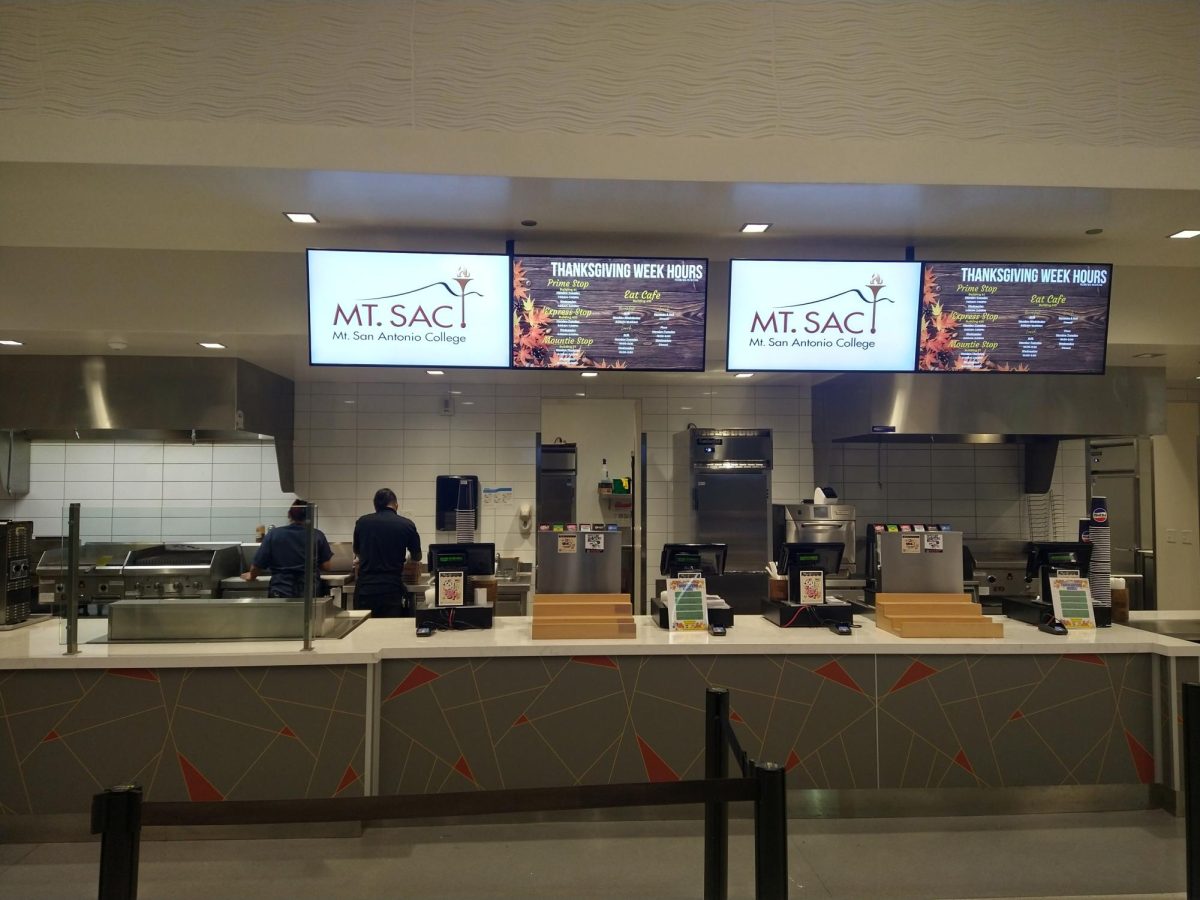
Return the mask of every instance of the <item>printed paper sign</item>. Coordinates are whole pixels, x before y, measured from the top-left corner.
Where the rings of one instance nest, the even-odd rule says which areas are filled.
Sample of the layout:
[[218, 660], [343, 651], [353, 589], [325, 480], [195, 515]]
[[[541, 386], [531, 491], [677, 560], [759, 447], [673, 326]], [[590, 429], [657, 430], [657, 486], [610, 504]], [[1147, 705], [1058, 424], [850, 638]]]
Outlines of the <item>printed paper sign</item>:
[[942, 533], [938, 532], [927, 532], [923, 534], [924, 542], [924, 548], [926, 553], [941, 553], [944, 549], [944, 537]]
[[668, 606], [670, 629], [678, 631], [703, 631], [707, 629], [706, 583], [704, 577], [683, 577], [667, 579]]
[[577, 549], [578, 535], [564, 535], [558, 536], [557, 547], [558, 554], [572, 554], [577, 553]]
[[605, 534], [601, 533], [589, 532], [584, 535], [584, 547], [586, 552], [602, 552], [605, 548]]
[[921, 551], [921, 538], [913, 536], [903, 536], [901, 539], [901, 552], [907, 554], [919, 554]]
[[463, 572], [438, 572], [438, 581], [437, 602], [439, 606], [462, 606], [464, 602], [464, 593], [465, 577]]
[[732, 260], [728, 325], [728, 370], [827, 371], [914, 371], [920, 290], [920, 263], [906, 262]]
[[1055, 617], [1064, 623], [1068, 629], [1092, 629], [1096, 628], [1091, 599], [1090, 584], [1087, 578], [1060, 576], [1049, 578], [1052, 603]]
[[800, 602], [806, 604], [819, 604], [825, 602], [824, 582], [825, 574], [820, 571], [802, 571], [799, 576], [800, 586]]

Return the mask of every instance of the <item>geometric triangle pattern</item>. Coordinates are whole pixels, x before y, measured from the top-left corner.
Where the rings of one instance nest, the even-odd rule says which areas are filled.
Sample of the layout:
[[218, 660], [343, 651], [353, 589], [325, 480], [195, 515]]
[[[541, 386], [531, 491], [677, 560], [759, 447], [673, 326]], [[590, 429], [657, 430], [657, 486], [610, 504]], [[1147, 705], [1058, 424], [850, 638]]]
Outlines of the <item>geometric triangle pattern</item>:
[[365, 665], [306, 665], [281, 667], [180, 669], [28, 670], [0, 672], [0, 814], [82, 813], [89, 809], [92, 795], [106, 787], [127, 782], [141, 783], [146, 800], [201, 801], [362, 796], [365, 745], [366, 669]]
[[911, 656], [897, 655], [785, 655], [522, 657], [385, 660], [382, 665], [379, 783], [383, 794], [680, 780], [703, 777], [703, 693], [709, 685], [730, 690], [731, 723], [748, 755], [786, 766], [789, 786], [797, 788], [941, 787], [1079, 784], [1140, 784], [1154, 768], [1149, 656], [1141, 654], [1103, 655], [1100, 666], [1084, 655]]

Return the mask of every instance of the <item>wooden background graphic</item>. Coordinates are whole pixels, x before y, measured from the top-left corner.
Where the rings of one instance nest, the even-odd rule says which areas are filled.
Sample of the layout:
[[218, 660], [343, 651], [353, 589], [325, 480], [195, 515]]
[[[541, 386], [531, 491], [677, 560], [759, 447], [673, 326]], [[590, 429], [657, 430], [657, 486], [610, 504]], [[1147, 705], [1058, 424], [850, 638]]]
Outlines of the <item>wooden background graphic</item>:
[[[925, 266], [918, 368], [923, 371], [957, 370], [1018, 371], [1082, 374], [1104, 371], [1110, 283], [1100, 286], [1083, 286], [1067, 283], [1026, 283], [982, 282], [997, 290], [987, 295], [959, 293], [963, 263], [938, 263]], [[973, 304], [977, 311], [999, 315], [999, 320], [982, 323], [983, 328], [967, 330], [972, 323], [959, 318], [968, 311], [968, 299], [984, 295], [987, 306]], [[1029, 301], [1034, 294], [1049, 296], [1065, 295], [1066, 302], [1058, 306], [1036, 306]], [[1041, 342], [1036, 357], [1023, 357], [1021, 342], [1029, 337]], [[952, 347], [948, 341], [997, 343], [995, 349]], [[1039, 330], [1020, 327], [1019, 320], [1039, 315], [1046, 322]], [[1073, 348], [1065, 349], [1059, 346], [1059, 335], [1070, 330], [1076, 334]], [[1080, 269], [1077, 265], [1031, 263], [1020, 266]], [[968, 363], [973, 353], [987, 353], [982, 368]], [[1068, 314], [1076, 319], [1068, 324], [1060, 320]], [[936, 314], [936, 304], [940, 304], [942, 316]]]
[[[668, 277], [660, 279], [553, 276], [551, 262], [575, 262], [578, 258], [560, 257], [524, 257], [516, 260], [523, 268], [529, 298], [537, 309], [550, 312], [560, 308], [559, 292], [564, 288], [548, 286], [549, 279], [561, 282], [586, 281], [589, 287], [579, 290], [578, 308], [592, 312], [587, 318], [563, 319], [551, 315], [543, 325], [546, 340], [563, 337], [561, 326], [566, 321], [578, 322], [577, 336], [593, 340], [591, 344], [583, 347], [579, 367], [588, 368], [597, 366], [654, 370], [702, 370], [704, 361], [706, 277], [692, 282], [680, 281]], [[625, 292], [659, 291], [662, 297], [649, 303], [625, 299]], [[660, 263], [667, 266], [704, 264], [703, 260], [687, 259], [627, 260]], [[638, 339], [633, 354], [622, 354], [616, 340], [625, 334]], [[669, 346], [656, 345], [654, 331], [661, 327], [675, 331]], [[616, 324], [613, 316], [626, 312], [642, 316], [638, 324]], [[547, 342], [547, 348], [567, 357], [572, 346]], [[531, 364], [522, 361], [519, 346], [514, 346], [514, 366], [525, 367]], [[589, 259], [583, 262], [627, 262], [621, 258]], [[514, 314], [521, 316], [522, 300], [514, 296]], [[535, 365], [556, 367], [540, 356]], [[665, 312], [668, 318], [655, 317]]]

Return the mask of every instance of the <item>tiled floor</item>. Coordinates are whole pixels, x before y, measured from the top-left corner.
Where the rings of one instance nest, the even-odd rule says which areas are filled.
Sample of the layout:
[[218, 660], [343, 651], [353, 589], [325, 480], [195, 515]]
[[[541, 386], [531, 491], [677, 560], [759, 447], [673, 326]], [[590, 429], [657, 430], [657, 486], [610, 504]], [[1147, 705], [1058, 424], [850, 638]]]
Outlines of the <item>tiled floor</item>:
[[[224, 841], [143, 842], [139, 898], [180, 900], [226, 898], [444, 898], [697, 898], [702, 888], [701, 823], [673, 821], [375, 828], [356, 838]], [[908, 819], [795, 820], [790, 824], [789, 845], [792, 898], [947, 898], [1184, 897], [1183, 819], [1150, 812]], [[91, 843], [0, 845], [0, 897], [26, 900], [96, 897], [99, 846]], [[730, 896], [753, 897], [752, 842], [748, 821], [732, 822]]]

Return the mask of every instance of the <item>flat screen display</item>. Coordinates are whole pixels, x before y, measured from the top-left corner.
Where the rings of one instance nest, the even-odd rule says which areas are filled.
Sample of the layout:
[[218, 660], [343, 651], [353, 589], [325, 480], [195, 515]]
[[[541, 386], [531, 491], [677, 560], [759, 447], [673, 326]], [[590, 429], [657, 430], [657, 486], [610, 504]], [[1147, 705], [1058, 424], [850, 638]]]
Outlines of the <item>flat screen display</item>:
[[918, 366], [921, 372], [1027, 372], [1049, 374], [1100, 374], [1104, 373], [1112, 267], [1105, 264], [961, 262], [927, 262], [923, 264], [921, 325], [919, 333]]
[[734, 371], [869, 371], [912, 372], [915, 364], [915, 338], [918, 320], [920, 263], [903, 262], [735, 260], [731, 260], [727, 370]]
[[310, 361], [311, 365], [450, 367], [508, 367], [509, 351], [508, 256], [502, 255], [326, 250], [308, 250], [308, 274]]
[[602, 369], [700, 371], [704, 369], [707, 290], [707, 259], [596, 257], [519, 256], [512, 262], [512, 365], [519, 368]]

